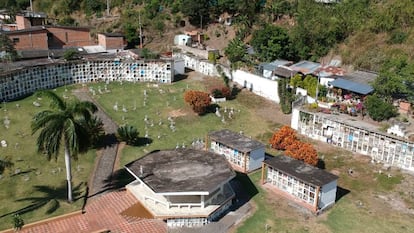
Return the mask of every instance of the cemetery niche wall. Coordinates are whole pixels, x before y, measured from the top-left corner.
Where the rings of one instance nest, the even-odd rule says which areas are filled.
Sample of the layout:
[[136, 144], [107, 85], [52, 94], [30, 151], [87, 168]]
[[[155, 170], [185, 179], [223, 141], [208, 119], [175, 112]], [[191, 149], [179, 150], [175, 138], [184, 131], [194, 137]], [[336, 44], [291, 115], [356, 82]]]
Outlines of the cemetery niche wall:
[[9, 101], [17, 99], [33, 93], [38, 90], [50, 89], [66, 85], [103, 81], [108, 82], [116, 81], [145, 82], [170, 83], [174, 81], [174, 73], [173, 62], [168, 60], [134, 61], [124, 61], [117, 59], [101, 59], [97, 60], [84, 60], [73, 62], [63, 62], [33, 66], [11, 71], [0, 75], [0, 102]]

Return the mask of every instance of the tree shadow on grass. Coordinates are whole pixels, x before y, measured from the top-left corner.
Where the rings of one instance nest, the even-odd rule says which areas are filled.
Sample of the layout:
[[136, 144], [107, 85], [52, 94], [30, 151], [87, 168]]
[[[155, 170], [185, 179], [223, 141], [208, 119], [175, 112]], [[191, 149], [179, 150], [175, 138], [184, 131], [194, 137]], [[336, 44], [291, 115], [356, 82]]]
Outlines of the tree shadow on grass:
[[[0, 218], [16, 213], [21, 215], [30, 212], [37, 210], [43, 207], [47, 207], [46, 214], [50, 214], [56, 211], [60, 206], [60, 201], [67, 201], [67, 187], [65, 181], [61, 186], [55, 187], [46, 186], [42, 185], [38, 185], [33, 187], [35, 193], [42, 193], [44, 194], [37, 197], [30, 197], [18, 199], [15, 201], [20, 202], [25, 202], [29, 200], [30, 204], [20, 209], [1, 215]], [[73, 186], [72, 193], [75, 201], [81, 198], [82, 191], [81, 190], [83, 183], [81, 183], [74, 187]]]
[[138, 137], [134, 143], [133, 142], [132, 146], [137, 146], [137, 147], [141, 146], [145, 146], [150, 144], [154, 141], [150, 138], [144, 137]]

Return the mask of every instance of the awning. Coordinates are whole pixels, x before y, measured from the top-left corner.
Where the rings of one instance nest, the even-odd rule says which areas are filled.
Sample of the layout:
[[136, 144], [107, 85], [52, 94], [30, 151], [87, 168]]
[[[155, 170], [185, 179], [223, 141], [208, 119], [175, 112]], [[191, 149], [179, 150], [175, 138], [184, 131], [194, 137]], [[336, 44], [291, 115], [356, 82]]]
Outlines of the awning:
[[345, 79], [339, 78], [335, 80], [328, 83], [334, 87], [339, 88], [350, 91], [356, 93], [364, 95], [371, 93], [374, 90], [372, 86], [365, 84], [354, 82]]

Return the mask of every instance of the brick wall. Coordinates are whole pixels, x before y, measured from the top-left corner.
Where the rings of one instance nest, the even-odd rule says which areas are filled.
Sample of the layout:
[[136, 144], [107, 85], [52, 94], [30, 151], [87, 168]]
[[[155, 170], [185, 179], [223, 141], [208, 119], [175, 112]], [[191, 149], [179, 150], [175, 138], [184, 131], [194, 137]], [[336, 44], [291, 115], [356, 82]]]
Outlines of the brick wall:
[[10, 34], [9, 37], [14, 43], [14, 46], [16, 50], [39, 50], [48, 49], [47, 36], [47, 31], [45, 30], [38, 30], [40, 31], [25, 32], [13, 34]]
[[102, 46], [106, 49], [122, 49], [126, 46], [125, 45], [123, 37], [119, 36], [107, 36], [103, 34], [98, 34], [98, 44]]
[[21, 15], [16, 15], [16, 22], [18, 29], [19, 30], [26, 29], [31, 27], [30, 21], [25, 17]]
[[77, 46], [86, 46], [95, 44], [93, 40], [91, 39], [90, 35], [90, 31], [89, 29], [81, 28], [77, 28], [55, 27], [47, 27], [48, 31], [53, 34], [52, 40], [49, 40], [50, 44], [49, 44], [51, 48], [57, 48]]

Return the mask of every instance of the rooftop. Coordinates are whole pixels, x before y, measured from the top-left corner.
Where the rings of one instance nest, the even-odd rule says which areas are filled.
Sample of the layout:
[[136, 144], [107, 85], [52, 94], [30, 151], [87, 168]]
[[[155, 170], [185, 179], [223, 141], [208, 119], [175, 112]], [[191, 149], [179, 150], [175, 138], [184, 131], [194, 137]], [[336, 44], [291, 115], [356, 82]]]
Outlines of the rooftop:
[[374, 90], [371, 84], [374, 82], [378, 75], [377, 73], [364, 71], [354, 71], [356, 72], [349, 73], [343, 76], [338, 76], [335, 81], [330, 82], [330, 85], [357, 93], [365, 95], [370, 93]]
[[265, 160], [264, 163], [276, 169], [296, 178], [305, 182], [311, 184], [318, 186], [322, 186], [331, 182], [338, 179], [338, 176], [335, 175], [313, 166], [307, 164], [299, 160], [294, 159], [288, 156], [280, 155], [281, 156], [276, 156], [270, 159]]
[[235, 173], [231, 168], [225, 158], [216, 154], [211, 152], [191, 149], [178, 149], [174, 150], [165, 150], [152, 152], [124, 166], [134, 175], [141, 180], [155, 192], [158, 193], [185, 192], [211, 192], [215, 190], [217, 186], [235, 177]]
[[235, 132], [231, 131], [227, 129], [223, 129], [223, 130], [213, 132], [209, 134], [210, 138], [215, 141], [219, 142], [237, 150], [243, 152], [249, 152], [262, 147], [266, 146], [260, 142], [247, 137]]
[[274, 71], [277, 67], [282, 66], [286, 66], [291, 64], [292, 62], [285, 60], [277, 60], [273, 61], [269, 63], [263, 63], [259, 65], [262, 66], [264, 70], [269, 70]]
[[274, 74], [279, 77], [282, 77], [289, 78], [297, 74], [299, 72], [290, 69], [289, 67], [281, 66], [278, 67], [274, 70]]
[[322, 65], [319, 63], [308, 61], [301, 61], [299, 62], [294, 64], [290, 66], [291, 69], [302, 73], [305, 75], [309, 74], [313, 74], [314, 72], [318, 70], [318, 68]]

